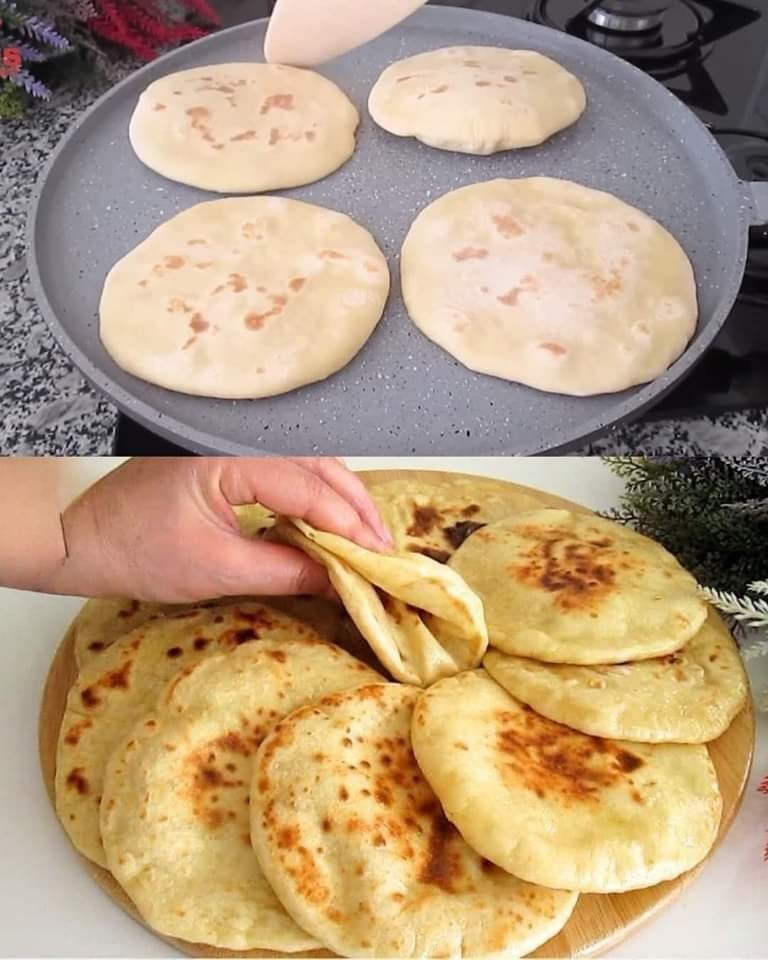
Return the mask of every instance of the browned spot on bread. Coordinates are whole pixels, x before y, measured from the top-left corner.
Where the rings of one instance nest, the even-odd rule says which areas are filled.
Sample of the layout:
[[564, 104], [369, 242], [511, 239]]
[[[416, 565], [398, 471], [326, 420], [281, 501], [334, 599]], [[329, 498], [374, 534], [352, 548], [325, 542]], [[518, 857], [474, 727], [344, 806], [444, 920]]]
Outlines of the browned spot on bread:
[[567, 804], [577, 802], [597, 802], [601, 790], [627, 781], [628, 776], [645, 764], [641, 758], [610, 741], [582, 734], [539, 715], [526, 706], [517, 712], [498, 711], [496, 715], [498, 726], [496, 745], [500, 755], [498, 763], [503, 777], [509, 776], [539, 797], [554, 796]]
[[145, 287], [148, 285], [148, 281], [145, 279], [143, 279], [137, 282], [140, 287]]
[[316, 138], [316, 133], [312, 130], [308, 130], [304, 132], [305, 139], [309, 142], [313, 142]]
[[398, 78], [397, 77], [396, 83], [400, 83], [405, 82], [416, 77], [421, 75], [405, 75], [405, 76]]
[[629, 230], [633, 232], [638, 232], [639, 228], [637, 224], [631, 221], [626, 221], [626, 225]]
[[126, 689], [128, 686], [128, 682], [132, 665], [132, 661], [128, 660], [120, 667], [107, 673], [99, 682], [101, 686], [112, 689]]
[[289, 286], [292, 291], [297, 292], [301, 290], [304, 286], [306, 282], [306, 278], [301, 277], [297, 277], [290, 280]]
[[510, 239], [522, 235], [524, 231], [514, 218], [509, 215], [495, 215], [491, 218], [498, 232], [506, 239]]
[[491, 85], [491, 81], [477, 80], [479, 81], [475, 81], [475, 86], [480, 87], [487, 87]]
[[207, 241], [203, 238], [194, 238], [187, 241], [187, 245], [193, 246], [198, 245], [207, 245]]
[[567, 354], [567, 349], [560, 344], [555, 342], [543, 342], [539, 345], [541, 349], [546, 350], [554, 355], [559, 356]]
[[278, 127], [274, 127], [270, 129], [269, 145], [274, 146], [280, 141], [281, 137], [280, 131]]
[[231, 137], [229, 141], [234, 142], [251, 141], [257, 139], [258, 135], [256, 130], [249, 129]]
[[487, 248], [466, 247], [453, 253], [453, 259], [457, 261], [464, 261], [470, 259], [485, 259], [488, 254]]
[[331, 832], [333, 824], [331, 819], [328, 817], [324, 817], [321, 824], [323, 832]]
[[190, 118], [192, 120], [193, 126], [210, 117], [210, 112], [205, 106], [195, 106], [187, 109], [185, 112]]
[[442, 515], [439, 510], [431, 506], [414, 507], [413, 518], [406, 532], [409, 536], [422, 536], [428, 534], [439, 524], [442, 519]]
[[[239, 733], [235, 731], [229, 731], [212, 742], [212, 747], [226, 752], [233, 753], [246, 757], [250, 756], [252, 751], [250, 747]], [[234, 771], [235, 766], [227, 763], [227, 769]]]
[[515, 83], [517, 82], [517, 78], [511, 75], [504, 75], [503, 79], [507, 83]]
[[524, 584], [556, 594], [556, 603], [562, 609], [590, 608], [597, 601], [611, 592], [615, 583], [617, 560], [612, 540], [607, 537], [576, 540], [566, 531], [550, 528], [541, 528], [528, 525], [520, 529], [521, 536], [534, 542], [526, 552], [524, 562], [510, 566], [511, 575]]
[[89, 686], [81, 692], [81, 702], [87, 707], [94, 707], [101, 703], [101, 699], [97, 694], [93, 686]]
[[245, 315], [244, 322], [246, 327], [251, 330], [258, 330], [262, 328], [266, 320], [270, 318], [281, 314], [285, 305], [287, 304], [287, 298], [283, 295], [271, 295], [269, 298], [273, 304], [271, 309], [263, 313], [251, 311]]
[[154, 105], [153, 109], [155, 112], [160, 111], [167, 109], [166, 105], [162, 103], [159, 102]]
[[331, 260], [337, 260], [348, 259], [344, 254], [336, 250], [327, 249], [319, 252], [318, 256], [320, 259]]
[[429, 817], [429, 839], [426, 857], [421, 866], [419, 880], [424, 883], [436, 886], [448, 893], [456, 892], [455, 885], [462, 875], [461, 850], [461, 843], [458, 833], [445, 816], [436, 800], [423, 811]]
[[76, 746], [79, 742], [82, 735], [85, 731], [92, 726], [92, 721], [86, 718], [74, 724], [67, 732], [64, 738], [65, 743], [69, 745]]
[[622, 289], [623, 285], [621, 277], [616, 269], [610, 270], [608, 279], [596, 273], [591, 275], [589, 279], [591, 285], [594, 291], [595, 297], [598, 301], [612, 297]]
[[248, 283], [245, 276], [236, 272], [228, 274], [227, 285], [233, 292], [239, 293], [248, 288]]
[[183, 648], [177, 646], [169, 648], [166, 652], [166, 656], [171, 659], [177, 658], [183, 655]]
[[167, 311], [173, 313], [177, 313], [181, 312], [186, 313], [192, 312], [193, 309], [184, 299], [176, 297], [170, 299], [166, 308]]
[[287, 657], [284, 651], [280, 650], [273, 650], [268, 652], [268, 656], [272, 659], [278, 662], [283, 664], [287, 662]]
[[498, 302], [508, 306], [515, 306], [518, 302], [519, 296], [522, 291], [521, 287], [512, 287], [507, 293], [496, 298]]
[[463, 60], [463, 66], [471, 68], [479, 68], [481, 65], [480, 61], [474, 60]]
[[208, 638], [202, 637], [196, 637], [193, 643], [193, 646], [196, 651], [201, 651], [205, 649], [209, 645], [210, 641]]
[[138, 600], [130, 600], [127, 606], [118, 611], [118, 617], [121, 619], [126, 619], [131, 617], [139, 610], [140, 604]]
[[290, 94], [276, 94], [266, 97], [259, 112], [263, 115], [274, 109], [280, 109], [289, 111], [294, 109], [294, 97]]
[[67, 776], [65, 781], [68, 788], [75, 790], [79, 795], [88, 795], [90, 789], [88, 781], [84, 774], [84, 768], [80, 767], [74, 767]]
[[430, 93], [436, 94], [440, 94], [447, 91], [449, 88], [448, 84], [443, 84], [431, 89]]
[[486, 526], [486, 524], [481, 522], [468, 520], [464, 521], [459, 521], [451, 526], [443, 529], [443, 534], [445, 538], [454, 549], [458, 549], [464, 543], [468, 537], [476, 531]]
[[105, 643], [101, 641], [94, 641], [88, 645], [88, 649], [92, 651], [97, 652], [102, 651], [105, 647]]
[[190, 320], [189, 327], [195, 333], [200, 333], [206, 331], [210, 325], [199, 312], [194, 312]]
[[340, 800], [345, 801], [349, 799], [349, 793], [346, 787], [343, 785], [338, 788], [338, 795]]
[[184, 257], [177, 255], [168, 255], [163, 260], [163, 264], [167, 269], [172, 270], [180, 269], [186, 263], [186, 259]]
[[426, 546], [412, 545], [408, 547], [409, 551], [420, 553], [440, 563], [447, 563], [451, 555], [448, 551]]

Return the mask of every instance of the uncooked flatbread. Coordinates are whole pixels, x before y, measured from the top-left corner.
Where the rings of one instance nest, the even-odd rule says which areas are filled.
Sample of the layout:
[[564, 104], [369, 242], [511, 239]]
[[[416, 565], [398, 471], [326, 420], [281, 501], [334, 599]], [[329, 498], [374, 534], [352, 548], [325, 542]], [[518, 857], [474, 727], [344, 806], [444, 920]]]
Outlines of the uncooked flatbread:
[[512, 180], [497, 179], [460, 188], [436, 200], [417, 216], [403, 244], [401, 262], [403, 295], [409, 315], [418, 328], [468, 368], [545, 391], [581, 396], [619, 391], [657, 378], [681, 355], [695, 330], [698, 311], [694, 274], [688, 257], [672, 235], [646, 214], [611, 195], [563, 180], [544, 177]]
[[200, 203], [171, 218], [117, 263], [108, 274], [100, 302], [100, 334], [104, 346], [118, 365], [144, 380], [184, 393], [225, 398], [256, 398], [279, 394], [327, 377], [347, 364], [365, 343], [382, 315], [389, 289], [389, 267], [370, 233], [343, 214], [298, 201], [281, 198], [249, 197]]
[[102, 866], [106, 865], [99, 831], [98, 808], [106, 765], [113, 748], [141, 717], [152, 708], [167, 682], [183, 670], [212, 654], [230, 651], [242, 643], [265, 638], [281, 640], [297, 637], [320, 638], [309, 626], [259, 603], [242, 603], [207, 610], [176, 613], [147, 623], [114, 641], [111, 646], [83, 666], [69, 692], [57, 747], [55, 788], [57, 813], [72, 842], [79, 852]]
[[584, 892], [611, 893], [647, 887], [676, 877], [703, 861], [717, 836], [723, 806], [716, 774], [706, 746], [685, 744], [643, 744], [589, 737], [545, 718], [514, 699], [484, 671], [478, 670], [443, 680], [423, 692], [416, 705], [411, 732], [413, 748], [421, 770], [439, 798], [448, 817], [473, 849], [508, 872], [534, 883]]
[[317, 73], [285, 66], [254, 63], [236, 63], [192, 68], [155, 80], [141, 95], [129, 125], [130, 142], [138, 158], [151, 169], [172, 180], [211, 191], [230, 193], [253, 193], [303, 185], [321, 179], [343, 165], [354, 152], [359, 115], [353, 104], [334, 83]]
[[277, 538], [301, 549], [327, 568], [329, 578], [359, 631], [391, 675], [405, 683], [426, 684], [479, 664], [487, 648], [488, 639], [481, 601], [454, 571], [422, 554], [408, 552], [381, 554], [363, 548], [337, 535], [314, 529], [303, 521], [294, 518], [279, 521], [273, 531]]
[[375, 122], [389, 132], [402, 136], [412, 136], [433, 147], [478, 155], [488, 155], [500, 151], [539, 144], [578, 119], [586, 107], [586, 93], [578, 79], [553, 60], [531, 50], [512, 50], [499, 47], [469, 46], [438, 49], [401, 60], [386, 68], [372, 89], [369, 99], [369, 111]]
[[473, 533], [448, 562], [483, 600], [490, 644], [503, 652], [553, 663], [588, 664], [620, 663], [670, 654], [684, 646], [700, 629], [707, 615], [707, 605], [699, 595], [696, 581], [663, 546], [623, 525], [594, 516], [553, 508], [516, 514]]
[[523, 955], [556, 934], [566, 922], [577, 900], [574, 894], [530, 885], [490, 865], [474, 852], [447, 821], [439, 803], [418, 768], [409, 743], [410, 720], [417, 691], [402, 684], [364, 686], [330, 696], [282, 721], [262, 744], [256, 759], [251, 800], [251, 835], [263, 872], [293, 919], [337, 953], [348, 957], [506, 957]]
[[248, 804], [255, 751], [275, 722], [299, 707], [333, 692], [381, 680], [380, 676], [343, 651], [313, 638], [264, 639], [199, 663], [169, 684], [153, 712], [142, 717], [111, 756], [104, 781], [100, 823], [108, 867], [150, 926], [164, 935], [237, 951], [260, 948], [291, 952], [320, 946], [287, 916], [261, 871], [251, 848]]
[[713, 613], [701, 629], [682, 649], [664, 657], [609, 666], [576, 666], [544, 663], [489, 650], [482, 663], [492, 677], [512, 695], [546, 717], [593, 736], [644, 742], [704, 743], [715, 739], [725, 732], [745, 701], [748, 689], [743, 664], [735, 643], [720, 619]]

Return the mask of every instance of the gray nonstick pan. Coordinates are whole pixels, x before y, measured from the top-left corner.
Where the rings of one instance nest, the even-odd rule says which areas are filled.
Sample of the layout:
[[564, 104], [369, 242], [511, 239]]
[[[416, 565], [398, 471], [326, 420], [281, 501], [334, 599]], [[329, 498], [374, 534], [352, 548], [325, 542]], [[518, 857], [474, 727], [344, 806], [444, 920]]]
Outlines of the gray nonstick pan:
[[[143, 88], [159, 76], [193, 66], [261, 58], [265, 20], [232, 28], [178, 50], [135, 73], [104, 96], [65, 137], [43, 172], [30, 216], [29, 253], [32, 282], [41, 307], [60, 343], [87, 377], [133, 419], [193, 451], [222, 453], [487, 455], [535, 453], [565, 449], [652, 405], [693, 367], [718, 333], [738, 293], [746, 260], [749, 225], [768, 221], [768, 183], [744, 184], [704, 125], [673, 94], [635, 67], [594, 46], [558, 32], [504, 16], [444, 7], [426, 7], [386, 35], [320, 69], [352, 97], [362, 114], [358, 151], [346, 166], [323, 181], [285, 194], [345, 212], [371, 230], [390, 261], [394, 285], [386, 312], [369, 342], [348, 366], [328, 380], [275, 398], [255, 401], [226, 401], [187, 396], [150, 385], [117, 368], [99, 341], [97, 308], [103, 280], [110, 267], [163, 220], [212, 195], [167, 181], [145, 168], [134, 156], [127, 138], [128, 119]], [[580, 399], [544, 393], [466, 370], [416, 329], [404, 311], [399, 288], [399, 247], [415, 215], [436, 197], [461, 185], [494, 177], [559, 176], [614, 193], [662, 222], [682, 244], [694, 264], [701, 314], [697, 331], [685, 354], [656, 382], [617, 394]], [[454, 43], [533, 48], [557, 60], [581, 79], [587, 89], [588, 108], [579, 122], [540, 147], [479, 158], [440, 151], [380, 131], [366, 114], [367, 94], [382, 69], [396, 59]]]

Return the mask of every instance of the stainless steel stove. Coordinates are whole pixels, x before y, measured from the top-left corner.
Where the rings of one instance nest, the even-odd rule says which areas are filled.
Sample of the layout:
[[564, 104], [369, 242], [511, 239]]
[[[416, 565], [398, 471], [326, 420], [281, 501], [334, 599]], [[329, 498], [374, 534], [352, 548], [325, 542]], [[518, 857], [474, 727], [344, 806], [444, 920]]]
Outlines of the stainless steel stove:
[[[749, 5], [727, 0], [432, 0], [436, 5], [459, 6], [527, 19], [575, 35], [634, 63], [669, 88], [707, 123], [743, 179], [768, 180], [768, 0], [751, 0]], [[719, 337], [696, 369], [645, 418], [705, 414], [716, 415], [727, 411], [768, 408], [768, 228], [753, 228], [750, 237], [750, 252], [740, 296]], [[115, 448], [122, 455], [181, 451], [120, 416]], [[273, 4], [268, 0], [221, 0], [216, 4], [226, 24], [268, 15]]]

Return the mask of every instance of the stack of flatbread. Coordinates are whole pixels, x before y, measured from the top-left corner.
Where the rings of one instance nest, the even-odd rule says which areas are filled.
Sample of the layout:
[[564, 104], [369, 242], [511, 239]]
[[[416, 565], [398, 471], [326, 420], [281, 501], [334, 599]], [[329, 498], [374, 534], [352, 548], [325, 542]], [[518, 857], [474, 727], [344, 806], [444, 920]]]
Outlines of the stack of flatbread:
[[581, 892], [612, 893], [647, 887], [678, 876], [705, 859], [717, 835], [723, 803], [706, 743], [722, 734], [744, 703], [748, 687], [733, 639], [698, 595], [695, 581], [661, 546], [617, 524], [493, 480], [416, 472], [410, 475], [373, 474], [366, 480], [396, 540], [394, 552], [381, 556], [291, 518], [269, 516], [257, 507], [240, 513], [243, 529], [296, 545], [326, 566], [344, 607], [317, 599], [227, 600], [177, 607], [89, 600], [74, 627], [79, 674], [70, 691], [58, 743], [55, 802], [62, 822], [78, 851], [111, 872], [149, 926], [164, 935], [213, 948], [370, 957], [523, 956], [547, 941], [565, 925]]

